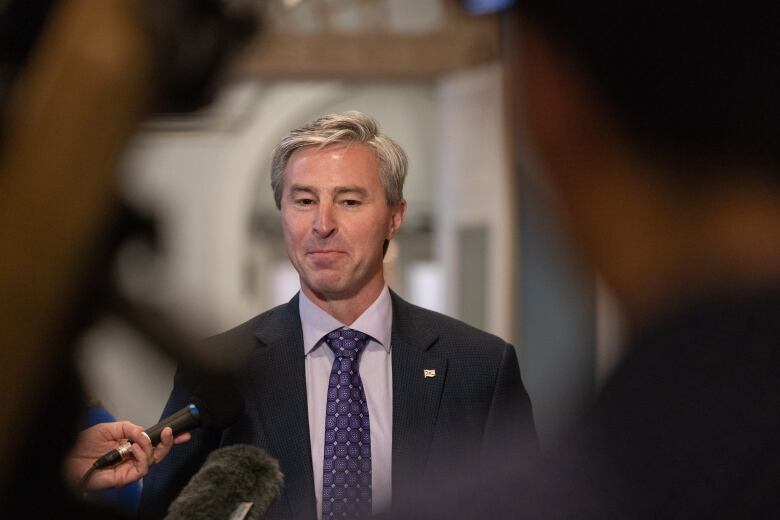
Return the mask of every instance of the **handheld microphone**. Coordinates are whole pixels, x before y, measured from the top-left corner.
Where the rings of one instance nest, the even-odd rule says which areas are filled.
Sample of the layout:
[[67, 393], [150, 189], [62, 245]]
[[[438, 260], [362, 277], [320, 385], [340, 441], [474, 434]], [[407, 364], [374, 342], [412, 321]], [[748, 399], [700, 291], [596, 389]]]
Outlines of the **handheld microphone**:
[[277, 461], [260, 448], [244, 444], [238, 444], [217, 449], [210, 454], [201, 468], [190, 480], [170, 506], [165, 520], [207, 520], [219, 519], [254, 520], [262, 518], [273, 503], [279, 496], [283, 480]]
[[[223, 429], [237, 421], [243, 411], [244, 404], [242, 398], [232, 385], [202, 385], [191, 399], [188, 405], [143, 432], [150, 438], [152, 445], [157, 445], [160, 441], [162, 430], [166, 427], [171, 427], [174, 436], [201, 426], [217, 429]], [[127, 458], [131, 452], [132, 441], [128, 441], [100, 457], [93, 464], [93, 469], [98, 470], [111, 466]]]

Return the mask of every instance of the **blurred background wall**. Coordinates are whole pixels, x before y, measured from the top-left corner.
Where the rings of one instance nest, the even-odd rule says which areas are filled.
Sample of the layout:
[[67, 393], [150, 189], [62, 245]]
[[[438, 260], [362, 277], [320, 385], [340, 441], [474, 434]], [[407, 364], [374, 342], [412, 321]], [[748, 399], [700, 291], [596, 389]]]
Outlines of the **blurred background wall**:
[[[272, 149], [286, 132], [325, 113], [359, 110], [371, 115], [409, 153], [410, 169], [405, 191], [408, 207], [407, 219], [387, 255], [386, 266], [390, 287], [412, 302], [458, 318], [503, 337], [516, 346], [542, 441], [550, 437], [584, 407], [619, 355], [620, 313], [604, 286], [577, 265], [552, 214], [543, 179], [521, 168], [505, 94], [501, 28], [496, 15], [470, 16], [459, 2], [448, 0], [273, 0], [263, 3], [264, 34], [246, 52], [216, 104], [187, 119], [161, 118], [147, 123], [124, 160], [122, 179], [127, 202], [156, 221], [157, 245], [129, 241], [122, 247], [115, 270], [121, 286], [130, 297], [152, 303], [160, 312], [203, 336], [222, 331], [290, 298], [298, 289], [298, 278], [286, 258], [277, 212], [271, 195], [269, 166]], [[148, 425], [156, 422], [171, 388], [175, 364], [116, 318], [106, 314], [81, 340], [80, 362], [90, 393], [117, 416]]]

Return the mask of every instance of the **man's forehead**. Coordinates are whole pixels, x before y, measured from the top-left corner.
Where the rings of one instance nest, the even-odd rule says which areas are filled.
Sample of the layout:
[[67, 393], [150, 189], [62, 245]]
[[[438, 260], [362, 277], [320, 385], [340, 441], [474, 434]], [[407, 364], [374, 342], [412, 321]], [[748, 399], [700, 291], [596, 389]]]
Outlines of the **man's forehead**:
[[322, 147], [313, 145], [298, 149], [291, 155], [285, 169], [285, 183], [289, 189], [292, 185], [305, 186], [312, 186], [328, 183], [328, 189], [336, 187], [344, 188], [349, 186], [368, 188], [377, 183], [381, 184], [380, 166], [375, 152], [371, 146], [361, 143], [335, 143]]
[[362, 155], [369, 155], [376, 159], [376, 155], [374, 149], [368, 144], [356, 142], [334, 142], [323, 145], [317, 144], [307, 145], [297, 149], [291, 153], [288, 163], [297, 160], [306, 159], [312, 157], [343, 157], [346, 153], [351, 156]]
[[364, 194], [368, 194], [368, 189], [360, 184], [339, 185], [329, 186], [322, 188], [318, 186], [304, 183], [294, 183], [289, 186], [289, 190], [292, 192], [303, 192], [320, 193], [321, 190], [331, 193], [335, 195], [340, 194], [347, 194], [351, 193]]

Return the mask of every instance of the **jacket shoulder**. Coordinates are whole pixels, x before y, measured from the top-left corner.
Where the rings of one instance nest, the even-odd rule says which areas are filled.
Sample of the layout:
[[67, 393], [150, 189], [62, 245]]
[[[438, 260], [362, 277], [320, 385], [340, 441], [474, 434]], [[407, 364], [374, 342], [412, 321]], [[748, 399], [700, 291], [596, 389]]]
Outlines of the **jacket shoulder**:
[[394, 296], [394, 331], [402, 331], [402, 333], [415, 335], [419, 334], [434, 335], [438, 337], [437, 346], [463, 350], [470, 350], [476, 348], [483, 353], [492, 351], [497, 354], [502, 354], [509, 344], [498, 336], [477, 328], [462, 321], [434, 311], [417, 306]]

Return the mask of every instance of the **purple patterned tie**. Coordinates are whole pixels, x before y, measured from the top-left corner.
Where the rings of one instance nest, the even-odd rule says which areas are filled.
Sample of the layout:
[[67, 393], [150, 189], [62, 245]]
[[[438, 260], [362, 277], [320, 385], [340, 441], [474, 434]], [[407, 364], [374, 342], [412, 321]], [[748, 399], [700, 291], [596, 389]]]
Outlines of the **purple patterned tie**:
[[325, 427], [322, 508], [322, 518], [363, 518], [371, 515], [371, 456], [368, 406], [359, 372], [359, 355], [370, 339], [367, 335], [355, 330], [346, 328], [335, 330], [326, 336], [325, 341], [336, 355], [329, 380]]

